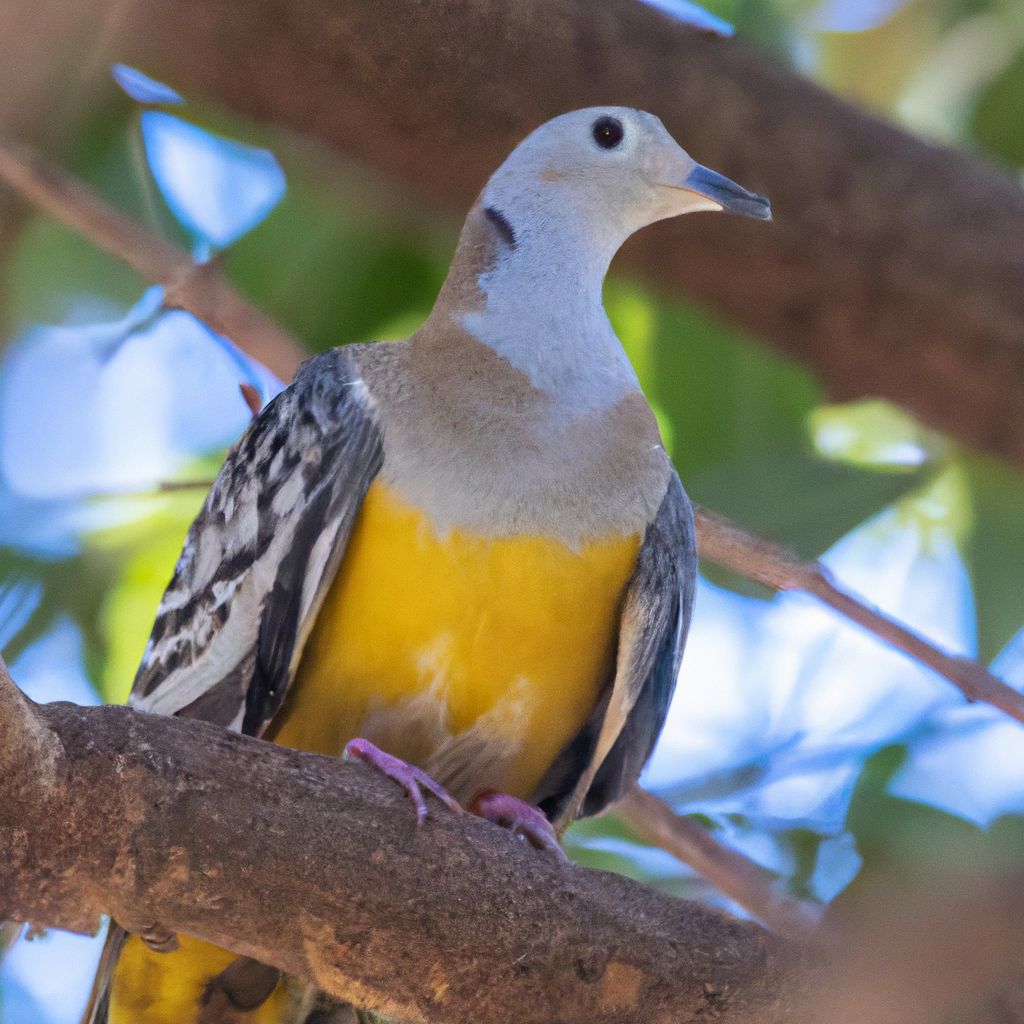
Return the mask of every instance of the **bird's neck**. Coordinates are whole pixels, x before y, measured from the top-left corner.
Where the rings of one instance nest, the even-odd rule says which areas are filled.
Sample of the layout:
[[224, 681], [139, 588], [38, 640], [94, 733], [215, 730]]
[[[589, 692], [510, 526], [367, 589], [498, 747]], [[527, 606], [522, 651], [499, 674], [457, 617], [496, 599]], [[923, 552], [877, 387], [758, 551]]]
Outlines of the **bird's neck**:
[[639, 387], [636, 375], [602, 308], [602, 281], [619, 242], [586, 230], [586, 222], [565, 210], [554, 214], [517, 205], [518, 215], [488, 203], [486, 192], [469, 217], [446, 284], [434, 313], [486, 345], [526, 377], [534, 388], [552, 397], [559, 408], [572, 417], [610, 407]]

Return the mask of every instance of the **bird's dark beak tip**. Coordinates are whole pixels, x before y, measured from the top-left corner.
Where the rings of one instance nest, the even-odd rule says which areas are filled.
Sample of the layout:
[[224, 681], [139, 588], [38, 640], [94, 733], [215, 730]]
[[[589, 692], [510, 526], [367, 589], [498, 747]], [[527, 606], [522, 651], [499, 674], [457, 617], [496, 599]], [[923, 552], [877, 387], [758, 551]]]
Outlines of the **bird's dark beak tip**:
[[712, 200], [727, 212], [744, 215], [769, 222], [772, 218], [770, 201], [767, 197], [747, 190], [733, 181], [701, 165], [696, 165], [685, 180], [683, 187]]
[[741, 215], [768, 222], [773, 219], [770, 201], [767, 197], [756, 193], [749, 193], [733, 199], [729, 205], [724, 205], [723, 209], [727, 212]]
[[754, 197], [758, 204], [755, 209], [751, 210], [751, 215], [757, 219], [767, 222], [772, 222], [773, 216], [770, 202], [767, 197], [755, 194]]
[[749, 217], [766, 222], [773, 221], [772, 211], [769, 202], [761, 197], [756, 197], [756, 202], [753, 198], [749, 201], [737, 202], [729, 206], [722, 206], [723, 211], [731, 214]]

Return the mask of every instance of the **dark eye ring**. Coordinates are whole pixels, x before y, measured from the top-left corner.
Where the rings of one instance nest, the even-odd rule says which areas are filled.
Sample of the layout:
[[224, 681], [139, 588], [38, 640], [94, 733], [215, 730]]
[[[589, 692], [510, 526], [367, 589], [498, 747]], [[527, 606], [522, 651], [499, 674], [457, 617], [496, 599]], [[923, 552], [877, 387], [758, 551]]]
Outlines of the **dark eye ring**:
[[595, 121], [592, 127], [592, 134], [595, 141], [601, 148], [610, 150], [618, 146], [624, 135], [623, 124], [617, 119], [610, 116], [602, 116]]

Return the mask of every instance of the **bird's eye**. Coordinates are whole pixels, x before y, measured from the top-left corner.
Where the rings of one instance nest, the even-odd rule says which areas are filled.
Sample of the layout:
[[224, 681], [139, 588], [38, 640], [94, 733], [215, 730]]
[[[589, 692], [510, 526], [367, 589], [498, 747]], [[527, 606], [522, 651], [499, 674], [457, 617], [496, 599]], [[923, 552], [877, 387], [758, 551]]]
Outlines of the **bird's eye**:
[[623, 137], [624, 131], [622, 123], [618, 119], [608, 116], [602, 116], [592, 125], [592, 135], [597, 144], [602, 148], [610, 150], [618, 146]]

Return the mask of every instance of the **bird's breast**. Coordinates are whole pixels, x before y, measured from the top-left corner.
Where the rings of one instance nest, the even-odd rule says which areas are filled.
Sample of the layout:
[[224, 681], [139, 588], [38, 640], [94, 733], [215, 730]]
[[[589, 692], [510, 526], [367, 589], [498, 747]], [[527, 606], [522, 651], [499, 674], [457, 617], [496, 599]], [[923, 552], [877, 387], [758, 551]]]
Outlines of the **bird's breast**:
[[335, 754], [351, 736], [364, 735], [391, 752], [425, 767], [465, 800], [484, 788], [497, 788], [527, 797], [557, 754], [588, 718], [612, 672], [621, 597], [634, 566], [640, 542], [639, 534], [595, 537], [573, 546], [548, 536], [488, 536], [458, 528], [439, 535], [426, 515], [378, 479], [369, 490], [340, 569], [318, 615], [275, 738], [289, 745]]

